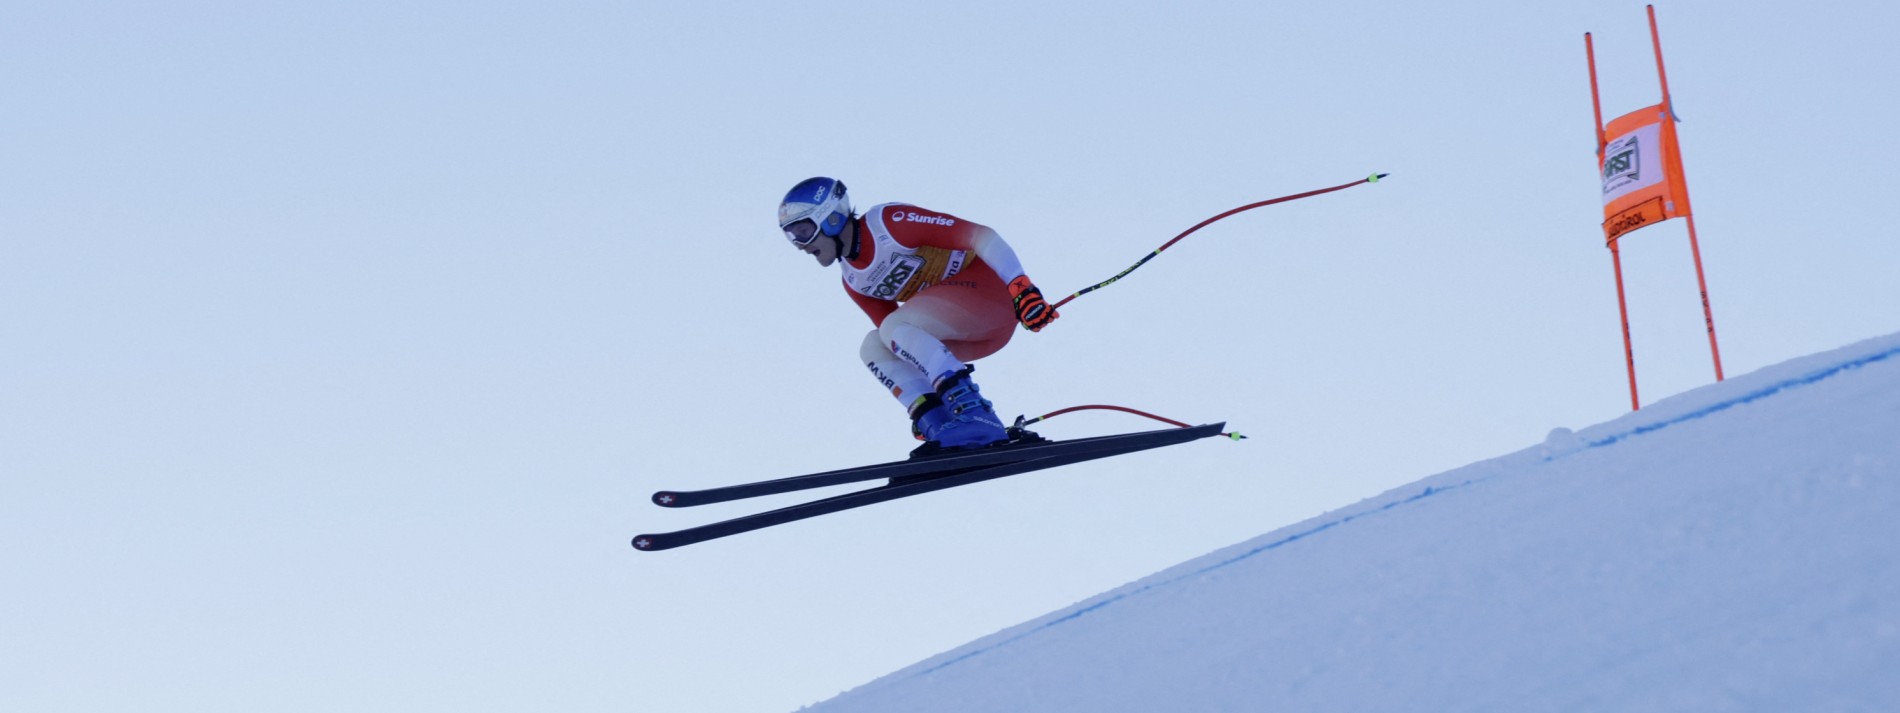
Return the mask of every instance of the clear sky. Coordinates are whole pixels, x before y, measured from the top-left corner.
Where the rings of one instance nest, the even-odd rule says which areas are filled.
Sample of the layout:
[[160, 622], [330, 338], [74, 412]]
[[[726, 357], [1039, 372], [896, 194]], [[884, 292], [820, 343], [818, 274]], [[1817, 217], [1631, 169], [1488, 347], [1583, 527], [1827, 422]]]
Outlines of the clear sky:
[[[1602, 246], [1583, 32], [1594, 31], [1608, 117], [1658, 100], [1642, 2], [1172, 3], [1101, 10], [1098, 3], [977, 2], [914, 10], [883, 3], [15, 2], [0, 6], [0, 565], [0, 708], [24, 710], [789, 710], [1167, 566], [1410, 481], [1623, 414], [1629, 406], [1610, 260]], [[994, 226], [1057, 297], [1113, 275], [1188, 226], [1228, 208], [1378, 172], [1387, 182], [1235, 216], [1198, 233], [1122, 282], [1069, 304], [1061, 321], [983, 362], [978, 379], [1006, 417], [1088, 403], [1121, 404], [1192, 422], [1226, 420], [1252, 440], [1203, 443], [986, 484], [664, 553], [635, 553], [627, 538], [795, 502], [797, 497], [674, 512], [649, 506], [648, 494], [899, 458], [911, 445], [903, 415], [855, 360], [867, 322], [827, 271], [785, 245], [771, 218], [785, 188], [815, 173], [843, 178], [859, 203], [910, 201]], [[1890, 229], [1899, 11], [1880, 3], [1668, 2], [1657, 9], [1724, 364], [1731, 374], [1900, 329], [1900, 250]], [[1633, 331], [1646, 402], [1713, 380], [1685, 232], [1680, 221], [1634, 233], [1623, 248]], [[1151, 427], [1132, 416], [1075, 414], [1045, 424], [1055, 439]]]

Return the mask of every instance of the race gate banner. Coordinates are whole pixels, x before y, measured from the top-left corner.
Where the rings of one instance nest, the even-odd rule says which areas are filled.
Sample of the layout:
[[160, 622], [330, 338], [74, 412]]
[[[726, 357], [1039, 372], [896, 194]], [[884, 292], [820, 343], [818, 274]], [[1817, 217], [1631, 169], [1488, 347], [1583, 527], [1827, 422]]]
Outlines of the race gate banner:
[[1602, 193], [1605, 215], [1603, 226], [1606, 242], [1614, 241], [1624, 234], [1669, 219], [1691, 215], [1674, 122], [1666, 103], [1631, 112], [1610, 122], [1604, 134], [1609, 137], [1600, 156], [1602, 169]]

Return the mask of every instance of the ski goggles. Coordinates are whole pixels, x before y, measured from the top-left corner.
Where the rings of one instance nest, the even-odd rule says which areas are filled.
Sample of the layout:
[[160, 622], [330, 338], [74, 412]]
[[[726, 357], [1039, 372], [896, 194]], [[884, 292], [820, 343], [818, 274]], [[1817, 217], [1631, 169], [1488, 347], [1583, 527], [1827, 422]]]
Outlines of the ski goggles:
[[803, 218], [783, 227], [786, 236], [793, 244], [801, 246], [809, 245], [820, 233], [817, 223], [811, 218]]
[[[808, 245], [821, 235], [835, 237], [841, 234], [849, 218], [845, 213], [830, 206], [815, 206], [816, 210], [808, 217], [796, 218], [782, 226], [787, 238], [795, 245], [802, 247]], [[817, 211], [821, 211], [831, 209], [821, 224], [817, 220]]]

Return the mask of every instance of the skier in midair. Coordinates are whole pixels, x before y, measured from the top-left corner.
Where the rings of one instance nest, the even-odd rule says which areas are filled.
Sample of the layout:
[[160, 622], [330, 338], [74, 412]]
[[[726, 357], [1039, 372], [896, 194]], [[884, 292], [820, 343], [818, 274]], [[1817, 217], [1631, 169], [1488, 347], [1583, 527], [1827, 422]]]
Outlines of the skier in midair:
[[853, 213], [844, 183], [832, 178], [816, 177], [799, 182], [786, 194], [779, 207], [779, 225], [794, 247], [813, 256], [821, 266], [841, 265], [844, 289], [875, 325], [860, 347], [860, 359], [909, 412], [915, 437], [927, 442], [917, 453], [995, 445], [1010, 439], [1005, 427], [972, 378], [970, 362], [994, 354], [1010, 341], [1017, 324], [1037, 332], [1059, 317], [1024, 271], [1013, 249], [991, 228], [959, 217], [903, 203], [880, 203], [860, 215]]

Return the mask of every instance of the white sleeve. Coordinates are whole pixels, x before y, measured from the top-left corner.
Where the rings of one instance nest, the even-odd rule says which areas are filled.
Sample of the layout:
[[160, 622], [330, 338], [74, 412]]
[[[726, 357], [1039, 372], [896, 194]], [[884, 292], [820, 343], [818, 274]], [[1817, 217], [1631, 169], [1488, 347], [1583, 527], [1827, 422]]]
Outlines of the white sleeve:
[[993, 230], [987, 230], [972, 241], [973, 250], [981, 261], [988, 265], [1006, 284], [1023, 275], [1024, 271], [1018, 258], [1011, 247]]

